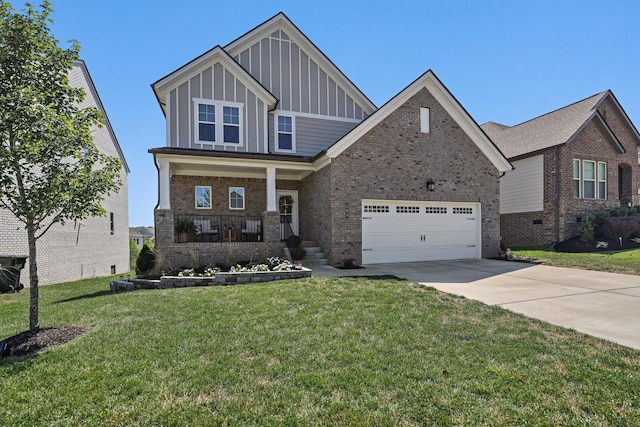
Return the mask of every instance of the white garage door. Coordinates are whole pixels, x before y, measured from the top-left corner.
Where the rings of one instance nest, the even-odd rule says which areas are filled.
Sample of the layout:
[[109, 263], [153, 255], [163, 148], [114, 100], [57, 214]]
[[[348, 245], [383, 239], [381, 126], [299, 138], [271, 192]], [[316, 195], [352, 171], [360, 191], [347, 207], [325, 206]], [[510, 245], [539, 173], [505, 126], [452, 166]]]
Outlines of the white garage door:
[[481, 257], [481, 237], [480, 204], [474, 203], [426, 202], [375, 200], [362, 200], [362, 251], [363, 264], [462, 259], [476, 259]]

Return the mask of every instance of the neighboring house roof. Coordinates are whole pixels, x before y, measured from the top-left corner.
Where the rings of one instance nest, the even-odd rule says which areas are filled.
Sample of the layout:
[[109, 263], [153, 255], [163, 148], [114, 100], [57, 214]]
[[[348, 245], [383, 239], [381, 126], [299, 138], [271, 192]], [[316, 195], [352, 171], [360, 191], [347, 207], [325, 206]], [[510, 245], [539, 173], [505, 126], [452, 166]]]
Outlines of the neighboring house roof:
[[232, 58], [221, 46], [218, 45], [181, 67], [155, 82], [151, 86], [162, 109], [166, 116], [166, 93], [176, 86], [187, 80], [190, 76], [198, 74], [201, 70], [216, 63], [221, 63], [226, 67], [232, 70], [235, 76], [247, 86], [252, 88], [260, 99], [271, 109], [276, 108], [277, 100], [266, 88]]
[[637, 135], [637, 131], [609, 89], [559, 109], [511, 127], [493, 122], [484, 123], [481, 127], [509, 159], [571, 142], [587, 124], [593, 121], [599, 126], [608, 138], [610, 143], [621, 153], [626, 151], [616, 136], [598, 111], [598, 106], [609, 97], [615, 102], [630, 126]]
[[471, 139], [500, 172], [505, 172], [514, 169], [496, 145], [492, 142], [474, 120], [438, 78], [432, 70], [428, 70], [380, 108], [325, 151], [324, 154], [329, 158], [335, 158], [345, 150], [377, 125], [394, 111], [423, 89], [427, 89], [431, 94]]
[[227, 45], [223, 48], [232, 56], [235, 56], [247, 48], [256, 41], [280, 29], [285, 31], [286, 34], [304, 51], [312, 53], [314, 58], [322, 68], [328, 71], [333, 79], [348, 92], [349, 95], [356, 101], [367, 107], [372, 111], [376, 110], [376, 106], [316, 45], [282, 12], [279, 13], [254, 28]]
[[154, 231], [154, 227], [130, 227], [129, 230], [129, 237], [132, 238], [137, 238], [152, 239], [155, 235]]
[[87, 67], [83, 60], [76, 60], [73, 64], [74, 67], [78, 67], [82, 72], [84, 76], [88, 86], [92, 93], [92, 95], [96, 102], [98, 108], [103, 116], [105, 126], [114, 144], [120, 159], [127, 173], [131, 172], [129, 168], [121, 148], [117, 138], [114, 132], [105, 109], [99, 96]]

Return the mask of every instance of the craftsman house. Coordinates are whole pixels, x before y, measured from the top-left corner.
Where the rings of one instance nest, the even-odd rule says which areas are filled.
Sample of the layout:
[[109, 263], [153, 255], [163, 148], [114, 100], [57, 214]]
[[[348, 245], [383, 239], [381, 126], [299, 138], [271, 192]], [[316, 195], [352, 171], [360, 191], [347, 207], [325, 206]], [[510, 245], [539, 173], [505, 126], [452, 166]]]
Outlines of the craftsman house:
[[168, 267], [246, 259], [282, 254], [283, 241], [293, 233], [321, 248], [332, 265], [349, 258], [365, 264], [425, 260], [477, 258], [495, 255], [499, 247], [499, 177], [512, 166], [431, 70], [423, 74], [378, 110], [373, 103], [281, 12], [228, 45], [217, 46], [151, 85], [166, 118], [166, 146], [150, 149], [159, 171], [159, 200], [155, 212], [156, 250]]
[[[107, 216], [88, 218], [84, 220], [53, 225], [37, 242], [39, 284], [49, 284], [77, 280], [84, 278], [129, 272], [128, 205], [127, 179], [129, 170], [124, 156], [101, 101], [84, 61], [75, 61], [69, 75], [69, 82], [71, 86], [84, 88], [85, 96], [82, 107], [93, 106], [103, 114], [104, 126], [94, 129], [93, 136], [96, 147], [102, 152], [121, 160], [120, 178], [123, 184], [118, 192], [106, 196], [102, 204]], [[8, 210], [0, 209], [0, 254], [17, 255], [28, 255], [27, 235], [23, 223], [19, 222]], [[21, 277], [22, 282], [28, 285], [28, 264]]]
[[500, 179], [501, 236], [507, 246], [539, 245], [564, 240], [575, 235], [583, 215], [618, 206], [634, 205], [640, 203], [639, 133], [611, 91], [606, 91], [512, 127], [490, 122], [481, 127], [513, 164], [516, 169]]

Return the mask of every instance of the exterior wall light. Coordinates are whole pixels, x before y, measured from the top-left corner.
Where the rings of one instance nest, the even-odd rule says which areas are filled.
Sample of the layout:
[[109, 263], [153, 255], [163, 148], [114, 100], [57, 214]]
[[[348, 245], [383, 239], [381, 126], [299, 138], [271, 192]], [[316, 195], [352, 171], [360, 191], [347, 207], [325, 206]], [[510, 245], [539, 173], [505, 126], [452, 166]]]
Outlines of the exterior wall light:
[[430, 191], [435, 191], [435, 184], [433, 180], [432, 179], [428, 179], [426, 183], [427, 190]]

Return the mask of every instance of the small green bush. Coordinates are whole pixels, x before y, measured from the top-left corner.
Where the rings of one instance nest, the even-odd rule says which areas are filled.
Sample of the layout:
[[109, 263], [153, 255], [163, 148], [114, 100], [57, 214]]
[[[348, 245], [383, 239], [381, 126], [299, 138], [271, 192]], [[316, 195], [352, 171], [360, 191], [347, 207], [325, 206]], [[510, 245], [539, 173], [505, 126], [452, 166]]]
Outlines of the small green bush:
[[140, 252], [136, 261], [136, 275], [145, 275], [152, 271], [155, 267], [155, 262], [156, 258], [154, 253], [147, 244], [144, 244], [142, 249]]

